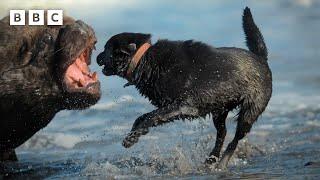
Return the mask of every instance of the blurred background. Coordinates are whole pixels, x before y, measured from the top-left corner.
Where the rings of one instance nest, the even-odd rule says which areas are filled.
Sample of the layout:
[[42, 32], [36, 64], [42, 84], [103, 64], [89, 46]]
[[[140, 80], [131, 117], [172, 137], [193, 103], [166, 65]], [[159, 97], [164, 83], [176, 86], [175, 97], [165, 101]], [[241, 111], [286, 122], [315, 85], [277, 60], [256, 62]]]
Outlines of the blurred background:
[[[93, 54], [91, 69], [99, 73], [103, 95], [98, 104], [85, 111], [63, 111], [57, 114], [52, 122], [17, 150], [19, 162], [0, 165], [0, 172], [10, 177], [57, 178], [113, 178], [120, 179], [132, 178], [169, 177], [177, 176], [185, 178], [213, 177], [218, 178], [262, 178], [297, 177], [312, 178], [320, 176], [320, 166], [305, 167], [304, 164], [310, 161], [320, 161], [320, 58], [320, 0], [270, 0], [266, 1], [252, 0], [235, 1], [231, 0], [187, 0], [183, 1], [173, 0], [110, 0], [106, 1], [90, 0], [33, 0], [29, 1], [1, 0], [0, 5], [0, 18], [8, 15], [10, 9], [63, 9], [65, 14], [84, 21], [93, 27], [98, 38], [97, 49]], [[154, 128], [135, 145], [129, 149], [124, 149], [121, 145], [122, 139], [129, 131], [133, 122], [138, 116], [155, 109], [145, 98], [141, 97], [134, 87], [122, 88], [126, 81], [117, 77], [105, 77], [95, 62], [97, 54], [102, 51], [105, 43], [112, 35], [123, 32], [133, 32], [152, 33], [154, 43], [159, 39], [182, 40], [194, 39], [215, 46], [239, 47], [247, 49], [241, 23], [242, 12], [245, 6], [250, 7], [256, 23], [264, 36], [269, 52], [269, 64], [273, 74], [273, 96], [266, 111], [254, 126], [251, 133], [240, 145], [232, 161], [228, 172], [218, 172], [203, 166], [203, 161], [213, 148], [216, 132], [209, 117], [189, 122], [178, 121], [161, 127]], [[233, 137], [235, 125], [233, 120], [236, 112], [229, 116], [227, 141]]]

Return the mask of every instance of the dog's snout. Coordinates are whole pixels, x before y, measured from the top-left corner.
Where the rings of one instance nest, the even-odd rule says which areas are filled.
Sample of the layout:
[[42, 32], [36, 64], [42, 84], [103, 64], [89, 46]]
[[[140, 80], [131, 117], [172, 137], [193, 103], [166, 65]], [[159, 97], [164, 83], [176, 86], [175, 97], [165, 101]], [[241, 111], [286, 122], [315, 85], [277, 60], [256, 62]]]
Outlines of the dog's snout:
[[106, 63], [110, 61], [111, 61], [112, 55], [111, 51], [110, 50], [106, 50], [102, 52], [97, 56], [97, 62], [100, 66], [108, 64]]
[[106, 56], [105, 57], [105, 52], [100, 53], [97, 57], [97, 62], [99, 66], [101, 66], [105, 64], [105, 60]]

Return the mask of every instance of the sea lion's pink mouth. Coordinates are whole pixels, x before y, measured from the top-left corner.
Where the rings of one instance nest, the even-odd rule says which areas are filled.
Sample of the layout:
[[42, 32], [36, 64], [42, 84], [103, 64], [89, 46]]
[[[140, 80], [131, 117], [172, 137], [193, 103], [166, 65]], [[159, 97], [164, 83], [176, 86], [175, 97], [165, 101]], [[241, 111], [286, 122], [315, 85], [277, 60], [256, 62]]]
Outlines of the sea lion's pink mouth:
[[64, 80], [67, 86], [73, 88], [84, 88], [93, 83], [97, 83], [98, 81], [97, 73], [95, 72], [91, 73], [89, 67], [90, 63], [91, 48], [86, 48], [74, 61], [71, 65], [69, 65], [65, 73]]
[[62, 27], [59, 31], [59, 33], [56, 39], [55, 48], [55, 65], [56, 79], [62, 94], [61, 104], [62, 102], [65, 109], [84, 109], [98, 102], [101, 96], [100, 82], [99, 81], [96, 73], [90, 71], [89, 66], [91, 63], [91, 58], [92, 52], [95, 48], [95, 45], [97, 41], [93, 30], [90, 26], [79, 20], [72, 24], [68, 24]]

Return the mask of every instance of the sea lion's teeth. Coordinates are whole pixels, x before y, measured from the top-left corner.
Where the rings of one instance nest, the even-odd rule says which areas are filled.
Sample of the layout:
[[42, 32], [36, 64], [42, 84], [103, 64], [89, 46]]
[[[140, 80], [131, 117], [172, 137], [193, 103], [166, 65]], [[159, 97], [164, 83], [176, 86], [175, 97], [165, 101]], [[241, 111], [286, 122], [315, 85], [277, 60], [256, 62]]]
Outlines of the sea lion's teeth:
[[78, 68], [81, 69], [81, 61], [82, 61], [80, 57], [76, 59], [75, 63]]
[[80, 54], [77, 59], [78, 59], [82, 62], [81, 63], [86, 61], [85, 58], [84, 52]]
[[86, 82], [82, 79], [79, 79], [80, 84], [84, 87], [85, 85], [86, 87]]
[[92, 80], [97, 81], [98, 77], [97, 78], [97, 74], [98, 73], [94, 72], [91, 77], [92, 77]]
[[83, 70], [83, 74], [87, 76], [91, 77], [91, 76], [90, 72], [84, 71]]

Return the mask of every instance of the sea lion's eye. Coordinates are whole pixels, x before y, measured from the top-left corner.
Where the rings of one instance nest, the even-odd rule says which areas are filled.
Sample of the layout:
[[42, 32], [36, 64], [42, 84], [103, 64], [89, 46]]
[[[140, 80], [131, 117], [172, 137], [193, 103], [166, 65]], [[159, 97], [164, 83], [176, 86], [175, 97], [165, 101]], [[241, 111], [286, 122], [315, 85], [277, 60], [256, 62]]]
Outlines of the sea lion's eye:
[[47, 46], [48, 45], [49, 45], [53, 43], [53, 39], [51, 35], [49, 34], [44, 34], [42, 38], [41, 38], [37, 47], [41, 50], [45, 49]]
[[26, 39], [23, 39], [23, 41], [22, 45], [19, 50], [19, 55], [21, 56], [28, 51], [28, 43]]
[[52, 36], [50, 34], [46, 34], [44, 38], [44, 42], [48, 44], [51, 44], [53, 40]]

